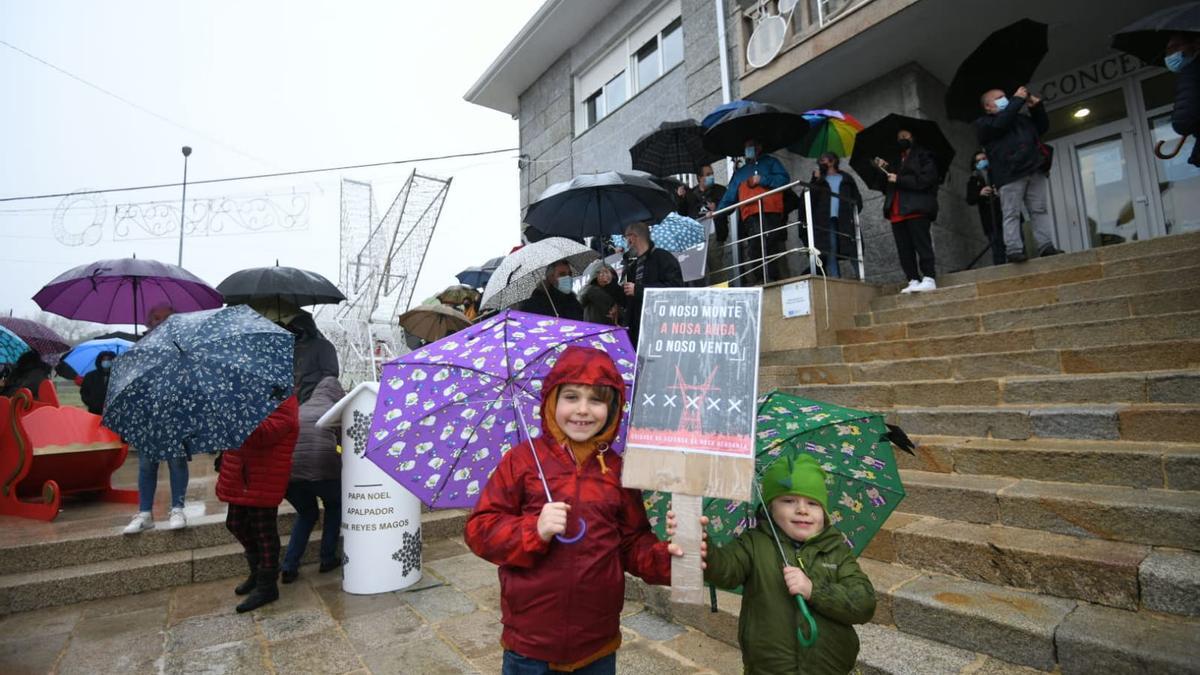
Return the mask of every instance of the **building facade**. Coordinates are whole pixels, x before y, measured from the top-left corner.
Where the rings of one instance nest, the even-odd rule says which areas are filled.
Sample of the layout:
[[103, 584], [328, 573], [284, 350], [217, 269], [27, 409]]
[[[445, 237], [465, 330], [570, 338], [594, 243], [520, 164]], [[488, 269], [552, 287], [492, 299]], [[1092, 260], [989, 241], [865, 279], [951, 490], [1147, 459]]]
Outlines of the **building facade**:
[[[1152, 146], [1160, 139], [1173, 146], [1169, 120], [1174, 76], [1113, 52], [1108, 46], [1109, 35], [1142, 15], [1171, 4], [1174, 0], [1055, 0], [663, 0], [549, 0], [468, 93], [467, 100], [511, 114], [520, 124], [522, 208], [551, 184], [588, 172], [630, 168], [629, 146], [663, 121], [702, 117], [723, 101], [718, 7], [724, 12], [728, 96], [771, 102], [797, 110], [828, 108], [846, 111], [868, 125], [893, 112], [937, 121], [959, 154], [939, 194], [940, 214], [933, 230], [939, 273], [963, 269], [987, 246], [975, 209], [965, 203], [965, 188], [976, 143], [971, 126], [946, 119], [943, 97], [958, 64], [989, 33], [1025, 16], [1049, 24], [1050, 49], [1031, 87], [1043, 95], [1053, 123], [1046, 142], [1056, 151], [1051, 186], [1057, 245], [1066, 251], [1200, 228], [1200, 172], [1186, 163], [1186, 149], [1170, 161], [1155, 157]], [[892, 282], [902, 278], [880, 192], [866, 191], [862, 223], [867, 279]], [[787, 27], [764, 54], [756, 29], [774, 15]], [[783, 151], [776, 153], [796, 178], [808, 178], [815, 162]], [[790, 269], [797, 273], [804, 262], [793, 256]], [[718, 179], [725, 178], [725, 166], [717, 166]], [[789, 246], [800, 245], [794, 231]]]

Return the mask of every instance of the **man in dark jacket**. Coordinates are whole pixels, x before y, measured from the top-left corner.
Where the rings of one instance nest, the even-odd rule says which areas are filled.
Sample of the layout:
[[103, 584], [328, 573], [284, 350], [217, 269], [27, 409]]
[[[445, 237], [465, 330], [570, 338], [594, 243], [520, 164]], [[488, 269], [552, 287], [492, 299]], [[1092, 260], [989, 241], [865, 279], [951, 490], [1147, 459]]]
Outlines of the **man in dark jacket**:
[[579, 321], [584, 320], [583, 308], [574, 294], [572, 286], [573, 281], [570, 265], [565, 261], [557, 261], [546, 268], [544, 279], [539, 284], [528, 299], [519, 304], [518, 309], [524, 312]]
[[319, 573], [332, 571], [340, 564], [337, 549], [341, 519], [341, 460], [337, 450], [340, 435], [336, 428], [316, 427], [316, 421], [346, 395], [344, 390], [336, 377], [326, 377], [317, 384], [309, 400], [299, 407], [299, 431], [292, 457], [292, 471], [284, 498], [296, 509], [297, 514], [281, 566], [282, 583], [293, 583], [298, 577], [298, 570], [313, 528], [319, 515], [318, 498], [324, 507], [324, 518], [319, 557]]
[[294, 378], [298, 401], [301, 405], [308, 400], [317, 384], [326, 377], [337, 377], [339, 373], [339, 366], [336, 348], [319, 331], [311, 314], [305, 311], [301, 311], [284, 327], [296, 336], [294, 355]]
[[[821, 252], [822, 262], [828, 277], [840, 277], [838, 257], [857, 257], [856, 244], [855, 211], [861, 212], [863, 204], [861, 194], [856, 181], [851, 175], [840, 173], [840, 159], [835, 153], [827, 152], [819, 156], [818, 169], [813, 175], [813, 189], [812, 198], [816, 245]], [[801, 240], [805, 240], [807, 233], [805, 228], [800, 227]]]
[[728, 215], [722, 215], [706, 221], [702, 221], [708, 214], [714, 212], [726, 193], [726, 186], [716, 183], [712, 165], [704, 165], [699, 168], [697, 175], [699, 180], [698, 185], [687, 194], [687, 210], [684, 214], [693, 219], [707, 223], [708, 233], [708, 244], [706, 254], [707, 284], [712, 285], [722, 282], [728, 275], [721, 269], [726, 267], [724, 253], [729, 234]]
[[[979, 142], [986, 151], [993, 181], [1000, 193], [1006, 254], [1009, 262], [1022, 262], [1027, 259], [1021, 237], [1021, 212], [1023, 206], [1030, 215], [1034, 238], [1041, 256], [1060, 254], [1053, 244], [1053, 226], [1049, 214], [1049, 184], [1046, 172], [1047, 155], [1039, 138], [1049, 129], [1049, 119], [1039, 97], [1031, 95], [1024, 86], [1018, 88], [1011, 100], [1000, 90], [989, 90], [980, 99], [985, 113], [974, 122]], [[1022, 108], [1028, 108], [1029, 115], [1020, 115]]]
[[629, 225], [626, 229], [624, 235], [630, 247], [626, 255], [633, 254], [633, 258], [625, 264], [623, 289], [627, 299], [627, 316], [629, 336], [635, 348], [637, 347], [645, 288], [671, 288], [685, 286], [678, 260], [668, 251], [654, 246], [650, 238], [649, 227], [644, 223], [639, 222]]
[[975, 154], [972, 161], [972, 172], [967, 183], [966, 200], [969, 205], [977, 206], [983, 231], [990, 244], [994, 265], [1004, 265], [1007, 261], [1003, 230], [1003, 213], [998, 193], [991, 178], [990, 163], [984, 150], [980, 149]]
[[95, 359], [95, 369], [85, 375], [80, 386], [80, 393], [81, 399], [90, 413], [98, 415], [102, 414], [108, 387], [112, 364], [117, 355], [111, 351], [101, 351]]
[[33, 350], [27, 350], [19, 356], [6, 379], [6, 384], [0, 395], [13, 396], [17, 390], [24, 388], [29, 390], [34, 400], [38, 400], [39, 392], [42, 382], [49, 378], [52, 368], [44, 362], [39, 354]]
[[924, 292], [936, 289], [936, 271], [931, 232], [931, 225], [938, 213], [937, 191], [941, 178], [933, 153], [918, 145], [910, 131], [901, 129], [897, 134], [898, 158], [891, 162], [880, 161], [876, 164], [887, 172], [887, 182], [883, 212], [891, 224], [901, 266], [909, 283], [900, 293]]
[[[1165, 64], [1168, 70], [1177, 74], [1176, 87], [1176, 96], [1172, 113], [1172, 128], [1181, 136], [1200, 136], [1200, 64], [1196, 58], [1200, 51], [1200, 35], [1193, 33], [1174, 33], [1169, 37], [1165, 50]], [[1200, 167], [1200, 142], [1194, 142], [1189, 163]]]

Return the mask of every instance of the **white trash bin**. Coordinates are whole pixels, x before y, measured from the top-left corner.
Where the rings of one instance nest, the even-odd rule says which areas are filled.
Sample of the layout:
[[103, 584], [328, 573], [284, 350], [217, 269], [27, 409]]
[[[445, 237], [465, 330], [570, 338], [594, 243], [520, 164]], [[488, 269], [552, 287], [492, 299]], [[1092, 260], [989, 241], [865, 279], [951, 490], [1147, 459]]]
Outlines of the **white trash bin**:
[[421, 502], [374, 463], [363, 456], [378, 392], [378, 382], [364, 382], [355, 388], [317, 421], [319, 427], [341, 427], [343, 452], [341, 481], [343, 550], [345, 555], [343, 567], [343, 591], [354, 594], [376, 594], [405, 589], [421, 579]]

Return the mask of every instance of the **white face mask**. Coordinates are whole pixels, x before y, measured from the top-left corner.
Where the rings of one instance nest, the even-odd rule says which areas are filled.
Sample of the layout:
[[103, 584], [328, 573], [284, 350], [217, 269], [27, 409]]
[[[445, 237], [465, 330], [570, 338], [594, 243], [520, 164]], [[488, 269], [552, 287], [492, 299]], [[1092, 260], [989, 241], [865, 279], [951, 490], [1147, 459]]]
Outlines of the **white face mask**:
[[570, 293], [573, 289], [573, 278], [567, 274], [558, 279], [556, 286], [559, 291], [565, 293]]

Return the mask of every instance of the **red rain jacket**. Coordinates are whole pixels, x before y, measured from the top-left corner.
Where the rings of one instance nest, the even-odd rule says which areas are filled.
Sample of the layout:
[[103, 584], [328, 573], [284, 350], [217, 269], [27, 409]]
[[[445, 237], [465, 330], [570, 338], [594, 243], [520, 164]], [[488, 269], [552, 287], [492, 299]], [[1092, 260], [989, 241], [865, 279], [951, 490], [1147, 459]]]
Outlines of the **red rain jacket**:
[[[619, 616], [624, 602], [625, 571], [655, 584], [670, 583], [670, 559], [665, 542], [660, 542], [649, 527], [640, 491], [621, 488], [621, 458], [610, 451], [603, 454], [608, 471], [604, 474], [595, 453], [579, 468], [571, 452], [554, 441], [543, 421], [543, 432], [534, 442], [553, 498], [570, 504], [566, 537], [577, 535], [579, 517], [586, 521], [587, 533], [577, 543], [543, 542], [537, 532], [537, 520], [547, 500], [528, 441], [514, 448], [502, 458], [466, 524], [465, 541], [476, 555], [499, 565], [503, 630], [502, 641], [505, 647], [527, 657], [557, 664], [574, 664], [620, 642]], [[624, 402], [624, 384], [610, 358], [596, 349], [576, 347], [565, 350], [544, 383], [543, 420], [554, 413], [545, 409], [549, 393], [562, 383], [612, 386], [619, 392], [614, 409], [620, 411]]]
[[285, 494], [291, 471], [292, 455], [299, 431], [298, 411], [299, 407], [295, 395], [284, 401], [264, 420], [238, 449], [223, 453], [216, 490], [217, 498], [227, 503], [245, 506], [270, 508], [279, 506]]

